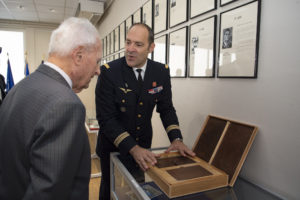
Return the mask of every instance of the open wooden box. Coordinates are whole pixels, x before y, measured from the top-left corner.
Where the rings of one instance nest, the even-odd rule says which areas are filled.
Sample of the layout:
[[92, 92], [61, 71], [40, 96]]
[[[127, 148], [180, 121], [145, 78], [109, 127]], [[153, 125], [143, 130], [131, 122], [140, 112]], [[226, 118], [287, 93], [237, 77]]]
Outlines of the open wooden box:
[[199, 192], [227, 186], [233, 186], [240, 171], [257, 132], [257, 127], [255, 126], [235, 121], [215, 116], [209, 115], [206, 120], [198, 137], [194, 145], [193, 150], [197, 155], [194, 157], [182, 157], [179, 153], [175, 152], [164, 154], [158, 159], [158, 163], [146, 172], [168, 197], [171, 198]]

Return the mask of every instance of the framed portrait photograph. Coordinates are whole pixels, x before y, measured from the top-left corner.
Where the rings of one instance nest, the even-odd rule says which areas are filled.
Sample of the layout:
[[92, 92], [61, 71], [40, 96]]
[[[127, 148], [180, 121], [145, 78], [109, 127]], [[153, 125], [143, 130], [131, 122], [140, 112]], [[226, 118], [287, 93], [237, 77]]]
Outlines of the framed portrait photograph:
[[125, 52], [123, 51], [119, 53], [119, 56], [120, 58], [125, 56]]
[[110, 34], [110, 54], [114, 53], [114, 32], [113, 30]]
[[110, 51], [111, 44], [110, 46], [111, 42], [111, 38], [109, 33], [107, 36], [107, 55], [110, 55], [111, 53], [111, 49]]
[[119, 43], [120, 49], [123, 49], [125, 46], [125, 22], [122, 22], [119, 27], [120, 30], [119, 31], [120, 40], [119, 41], [120, 45]]
[[103, 52], [103, 57], [107, 56], [106, 55], [106, 38], [105, 36], [102, 40]]
[[204, 20], [191, 25], [190, 27], [189, 52], [189, 64], [188, 77], [214, 77], [215, 61], [215, 51], [216, 31], [215, 33], [216, 27], [216, 16], [212, 17]]
[[217, 7], [217, 0], [190, 0], [190, 18], [193, 18], [201, 15], [216, 9]]
[[166, 30], [167, 28], [167, 12], [168, 14], [167, 7], [167, 0], [154, 0], [154, 9], [153, 7], [154, 13], [153, 12], [154, 18], [154, 34], [156, 34]]
[[142, 22], [146, 24], [151, 28], [152, 28], [152, 21], [153, 23], [152, 16], [153, 16], [152, 13], [153, 13], [152, 10], [153, 12], [152, 7], [153, 3], [152, 0], [147, 1], [143, 6], [142, 9]]
[[235, 1], [239, 1], [237, 0], [220, 0], [220, 6], [222, 6], [226, 5]]
[[162, 63], [167, 63], [167, 45], [167, 36], [166, 34], [164, 35], [154, 39], [155, 47], [153, 53], [153, 60]]
[[132, 25], [132, 15], [131, 15], [126, 19], [125, 28], [125, 39], [126, 37], [129, 29]]
[[141, 8], [137, 10], [133, 15], [133, 23], [140, 23], [141, 21]]
[[169, 34], [169, 44], [168, 48], [169, 52], [169, 57], [168, 61], [170, 70], [170, 73], [171, 77], [186, 77], [186, 69], [187, 41], [187, 27], [185, 27], [178, 30], [174, 31]]
[[169, 8], [170, 12], [169, 23], [169, 27], [173, 27], [186, 21], [187, 21], [188, 16], [187, 13], [188, 12], [187, 9], [188, 9], [187, 2], [189, 1], [185, 0], [169, 0]]
[[120, 47], [119, 46], [119, 38], [120, 40], [119, 35], [119, 25], [116, 29], [115, 27], [114, 34], [114, 52], [120, 51], [119, 50]]
[[217, 77], [240, 78], [256, 78], [257, 76], [258, 53], [259, 47], [259, 35], [260, 5], [260, 1], [254, 1], [228, 11], [221, 13], [220, 17], [220, 32], [218, 64], [218, 70]]

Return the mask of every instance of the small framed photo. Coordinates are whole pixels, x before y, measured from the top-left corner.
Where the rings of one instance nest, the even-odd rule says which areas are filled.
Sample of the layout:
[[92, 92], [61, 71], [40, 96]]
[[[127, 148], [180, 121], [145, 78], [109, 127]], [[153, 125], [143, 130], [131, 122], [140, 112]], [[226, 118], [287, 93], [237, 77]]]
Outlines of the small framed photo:
[[156, 34], [166, 30], [167, 28], [167, 14], [168, 12], [167, 7], [168, 9], [167, 2], [169, 1], [165, 0], [154, 0], [154, 34]]
[[201, 0], [203, 1], [195, 0], [190, 0], [190, 18], [194, 18], [198, 16], [202, 15], [216, 9], [217, 7], [217, 0]]
[[119, 27], [121, 28], [119, 28], [120, 30], [119, 29], [120, 34], [119, 32], [120, 38], [119, 42], [120, 44], [120, 49], [126, 48], [125, 47], [125, 36], [126, 38], [125, 31], [125, 22], [122, 22]]
[[155, 47], [154, 51], [153, 52], [153, 60], [162, 63], [167, 63], [167, 36], [166, 34], [164, 35], [154, 39]]
[[187, 16], [188, 11], [187, 0], [169, 0], [169, 11], [170, 9], [169, 26], [172, 27], [173, 27], [186, 21], [187, 21], [188, 15]]
[[216, 16], [212, 17], [195, 23], [190, 26], [189, 53], [189, 64], [188, 77], [214, 77], [215, 61], [215, 51], [216, 31], [215, 33], [216, 27]]
[[185, 27], [178, 30], [174, 31], [169, 34], [169, 43], [168, 47], [169, 51], [169, 57], [168, 62], [169, 60], [170, 73], [171, 77], [186, 77], [186, 67], [187, 47], [187, 27]]
[[132, 15], [126, 19], [126, 21], [125, 28], [126, 26], [125, 31], [125, 38], [126, 38], [128, 31], [132, 25]]
[[105, 36], [102, 40], [103, 50], [103, 57], [105, 57], [107, 52], [106, 51], [106, 38]]
[[153, 17], [153, 11], [152, 7], [153, 3], [152, 0], [147, 1], [143, 6], [142, 9], [142, 21], [143, 23], [148, 25], [151, 29], [153, 26], [153, 20], [152, 15]]
[[235, 1], [239, 1], [237, 0], [220, 0], [220, 6], [224, 6]]
[[123, 51], [119, 53], [119, 56], [120, 58], [125, 56], [125, 51]]
[[110, 55], [111, 53], [111, 36], [109, 33], [107, 36], [107, 55]]
[[261, 1], [254, 1], [235, 8], [221, 13], [220, 17], [220, 36], [218, 66], [218, 71], [217, 76], [221, 78], [256, 78], [257, 76], [258, 55], [259, 45], [260, 2]]
[[114, 34], [113, 30], [110, 34], [110, 53], [111, 55], [114, 51]]
[[119, 32], [119, 25], [116, 29], [115, 27], [114, 34], [114, 52], [120, 51], [118, 50], [120, 49], [119, 42], [120, 38], [119, 35], [120, 37]]
[[133, 15], [133, 24], [136, 23], [140, 23], [141, 21], [141, 8], [137, 10]]

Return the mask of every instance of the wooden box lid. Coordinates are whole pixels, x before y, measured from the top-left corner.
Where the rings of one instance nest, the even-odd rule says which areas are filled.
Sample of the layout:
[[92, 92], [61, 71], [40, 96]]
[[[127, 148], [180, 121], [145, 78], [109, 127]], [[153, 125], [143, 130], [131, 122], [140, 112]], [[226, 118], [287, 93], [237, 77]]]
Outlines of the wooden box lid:
[[257, 132], [257, 127], [252, 125], [247, 124], [231, 120], [220, 117], [209, 115], [206, 120], [194, 145], [193, 150], [196, 154], [196, 156], [206, 161], [206, 162], [223, 171], [229, 176], [228, 183], [229, 186], [233, 186], [244, 162], [247, 155]]

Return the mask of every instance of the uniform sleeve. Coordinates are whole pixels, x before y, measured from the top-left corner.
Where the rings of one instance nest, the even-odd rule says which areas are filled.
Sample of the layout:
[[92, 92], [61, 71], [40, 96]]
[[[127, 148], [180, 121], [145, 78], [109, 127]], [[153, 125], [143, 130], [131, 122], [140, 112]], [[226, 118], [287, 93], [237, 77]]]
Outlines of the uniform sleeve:
[[182, 138], [178, 120], [175, 109], [173, 105], [172, 99], [172, 95], [170, 77], [170, 72], [168, 67], [167, 64], [164, 68], [164, 72], [165, 78], [164, 76], [165, 83], [164, 81], [162, 95], [160, 99], [157, 103], [157, 112], [161, 113], [160, 114], [160, 117], [162, 121], [164, 127], [168, 135], [170, 142], [177, 138]]
[[[78, 102], [67, 102], [61, 101], [52, 105], [47, 112], [43, 113], [36, 126], [34, 132], [35, 139], [29, 149], [30, 169], [30, 179], [31, 184], [28, 187], [23, 199], [41, 199], [45, 200], [56, 199], [69, 199], [72, 194], [72, 190], [76, 189], [74, 185], [77, 175], [79, 167], [83, 161], [85, 162], [89, 160], [81, 160], [84, 158], [90, 158], [90, 153], [88, 145], [88, 141], [84, 126], [85, 112], [83, 105]], [[81, 176], [87, 179], [84, 185], [80, 186], [82, 190], [85, 186], [88, 192], [88, 180], [90, 173], [90, 162], [85, 164], [87, 168]]]
[[101, 128], [101, 133], [105, 134], [106, 138], [112, 143], [113, 143], [115, 147], [119, 148], [122, 153], [128, 153], [131, 148], [137, 144], [136, 142], [130, 135], [124, 127], [123, 127], [118, 119], [119, 115], [119, 111], [117, 106], [115, 102], [115, 93], [114, 88], [113, 77], [110, 71], [110, 67], [106, 64], [106, 65], [101, 67], [101, 73], [98, 79], [96, 87], [96, 112], [97, 118]]

